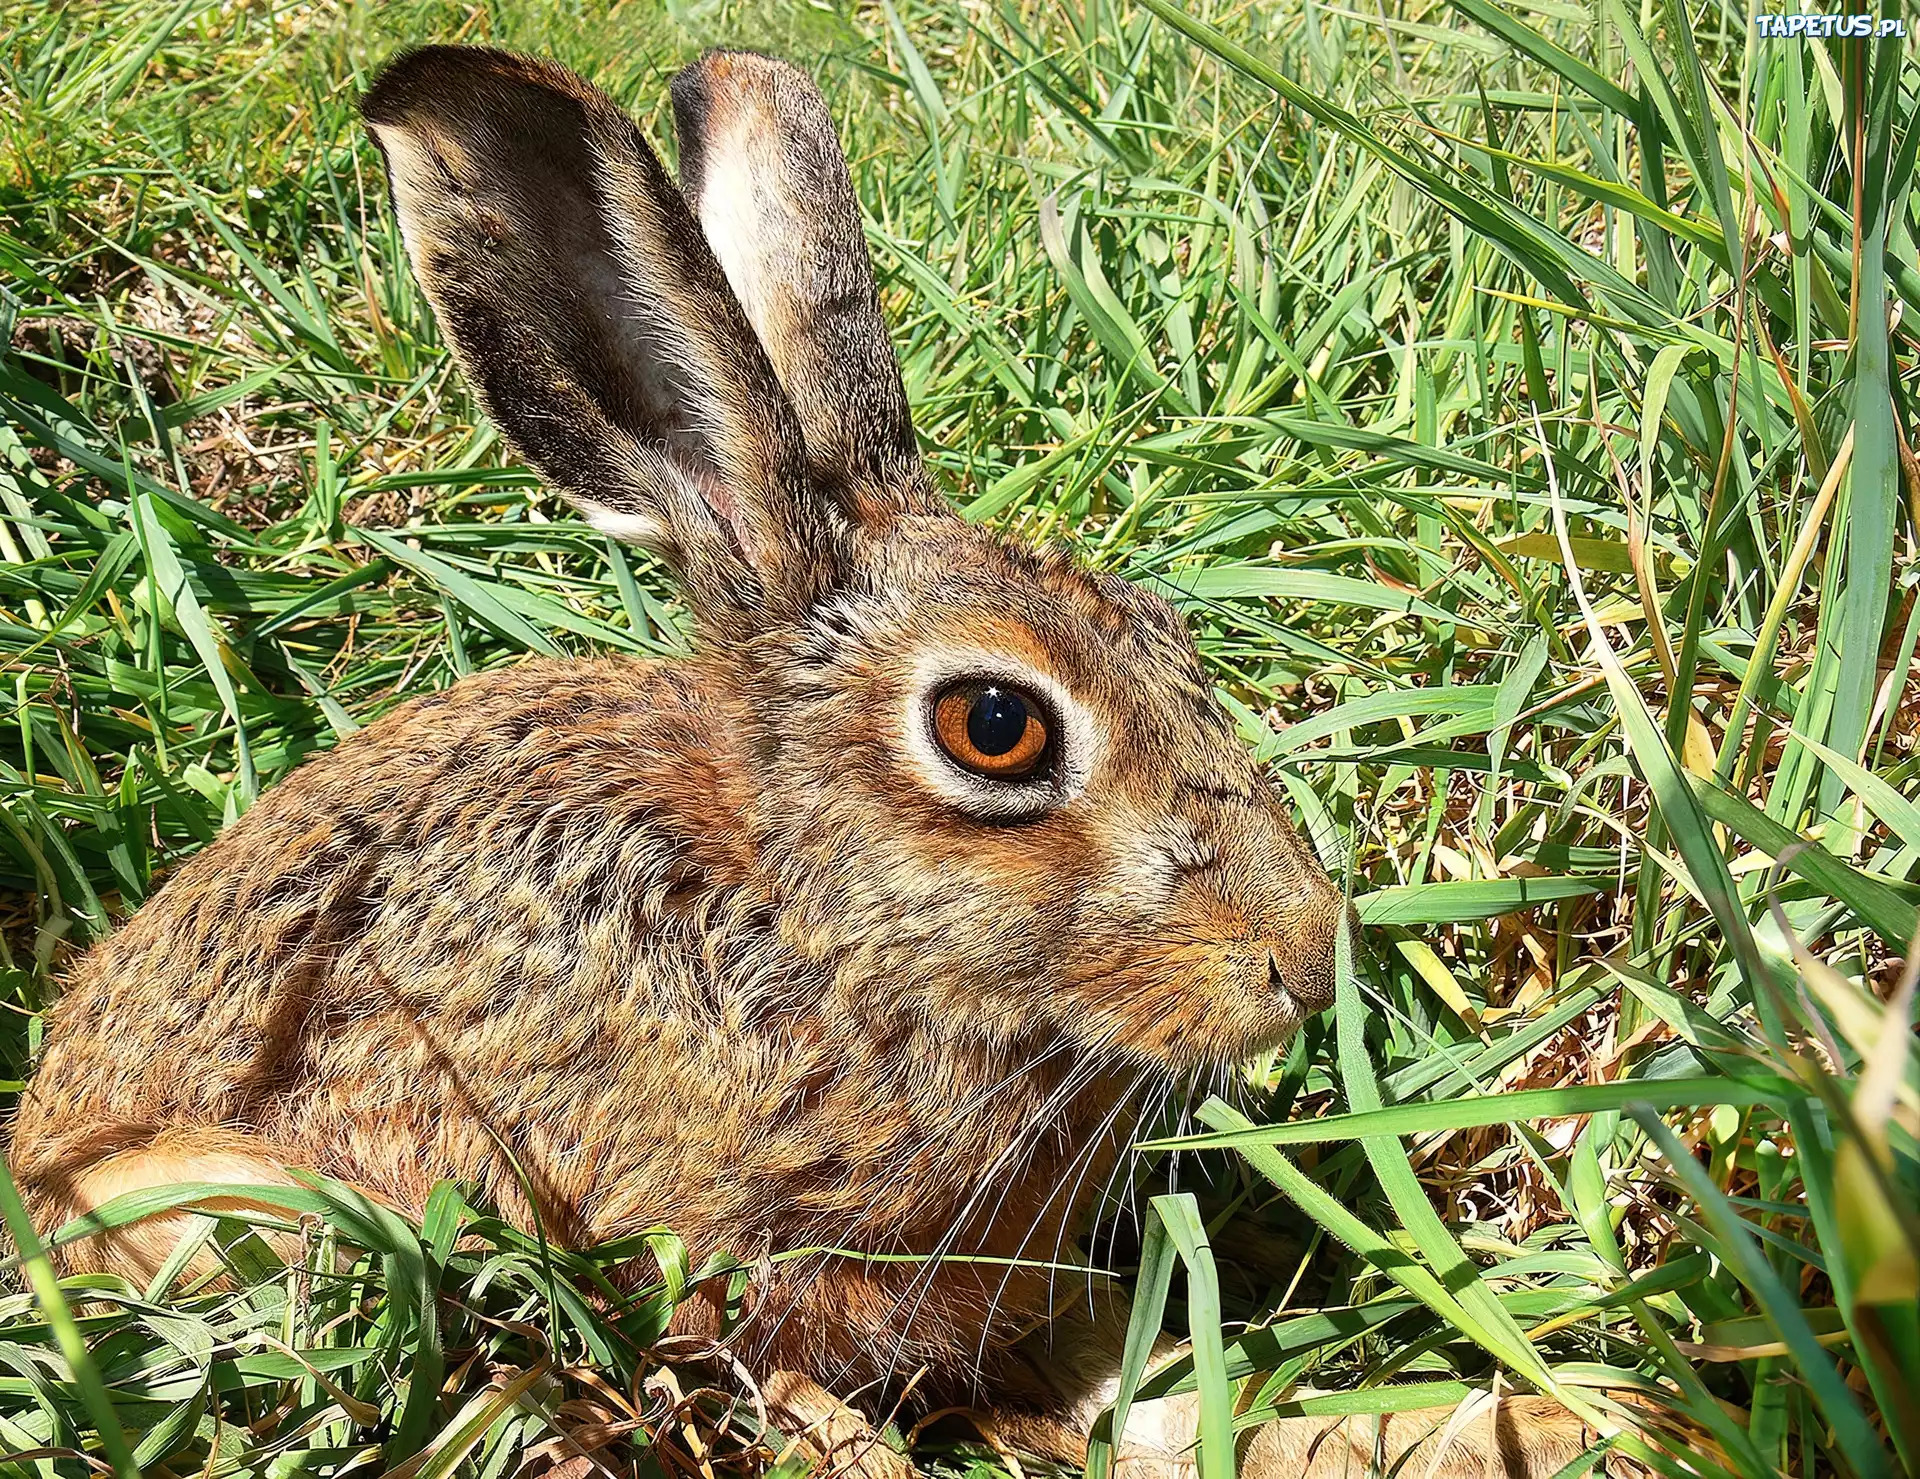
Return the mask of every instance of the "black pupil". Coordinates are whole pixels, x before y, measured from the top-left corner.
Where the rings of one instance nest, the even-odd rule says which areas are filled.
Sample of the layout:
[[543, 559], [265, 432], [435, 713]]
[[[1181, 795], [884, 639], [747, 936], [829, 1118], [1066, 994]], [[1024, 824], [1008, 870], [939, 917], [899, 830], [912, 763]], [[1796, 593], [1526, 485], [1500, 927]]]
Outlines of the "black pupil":
[[969, 741], [980, 754], [998, 756], [1008, 753], [1019, 743], [1026, 731], [1028, 716], [1026, 704], [1018, 694], [996, 687], [987, 687], [974, 700], [967, 715], [967, 732]]

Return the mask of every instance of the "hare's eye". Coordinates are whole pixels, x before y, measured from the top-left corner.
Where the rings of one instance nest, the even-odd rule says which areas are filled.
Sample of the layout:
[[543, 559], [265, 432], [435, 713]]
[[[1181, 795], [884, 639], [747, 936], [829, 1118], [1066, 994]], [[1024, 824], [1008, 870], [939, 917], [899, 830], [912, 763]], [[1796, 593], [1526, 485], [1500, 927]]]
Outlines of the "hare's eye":
[[999, 780], [1026, 780], [1040, 774], [1051, 760], [1051, 734], [1044, 707], [1030, 695], [1005, 683], [972, 679], [949, 685], [934, 699], [932, 728], [943, 752], [959, 766], [976, 775]]

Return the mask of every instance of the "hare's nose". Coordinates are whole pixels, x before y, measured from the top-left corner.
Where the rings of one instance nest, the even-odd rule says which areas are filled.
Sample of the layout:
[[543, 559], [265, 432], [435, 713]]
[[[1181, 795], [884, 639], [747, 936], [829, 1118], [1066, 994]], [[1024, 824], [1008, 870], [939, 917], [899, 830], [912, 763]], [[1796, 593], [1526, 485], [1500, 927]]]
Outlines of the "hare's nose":
[[1292, 997], [1306, 1013], [1318, 1012], [1332, 1005], [1335, 994], [1334, 974], [1330, 951], [1325, 962], [1300, 954], [1294, 954], [1284, 965], [1278, 950], [1270, 947], [1268, 951], [1269, 979], [1271, 987]]

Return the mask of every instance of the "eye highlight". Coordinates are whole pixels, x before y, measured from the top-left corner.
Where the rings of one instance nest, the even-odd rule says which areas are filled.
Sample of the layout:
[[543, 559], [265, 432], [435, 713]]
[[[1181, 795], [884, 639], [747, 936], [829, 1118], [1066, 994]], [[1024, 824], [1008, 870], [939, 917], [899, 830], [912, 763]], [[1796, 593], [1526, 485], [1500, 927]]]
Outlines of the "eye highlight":
[[1012, 781], [1030, 779], [1044, 772], [1052, 760], [1052, 734], [1044, 706], [1031, 695], [1003, 681], [968, 678], [944, 687], [933, 700], [932, 727], [937, 743], [950, 760], [972, 774], [991, 779]]

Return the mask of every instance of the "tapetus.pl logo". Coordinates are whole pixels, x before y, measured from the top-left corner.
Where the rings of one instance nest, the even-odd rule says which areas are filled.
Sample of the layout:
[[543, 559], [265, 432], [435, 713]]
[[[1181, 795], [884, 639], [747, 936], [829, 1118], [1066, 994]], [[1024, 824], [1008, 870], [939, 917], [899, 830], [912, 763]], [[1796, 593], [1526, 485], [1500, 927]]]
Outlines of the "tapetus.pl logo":
[[1907, 35], [1906, 20], [1900, 17], [1881, 17], [1864, 13], [1823, 13], [1802, 11], [1795, 13], [1756, 13], [1753, 17], [1757, 35], [1762, 39], [1819, 38], [1900, 39]]

